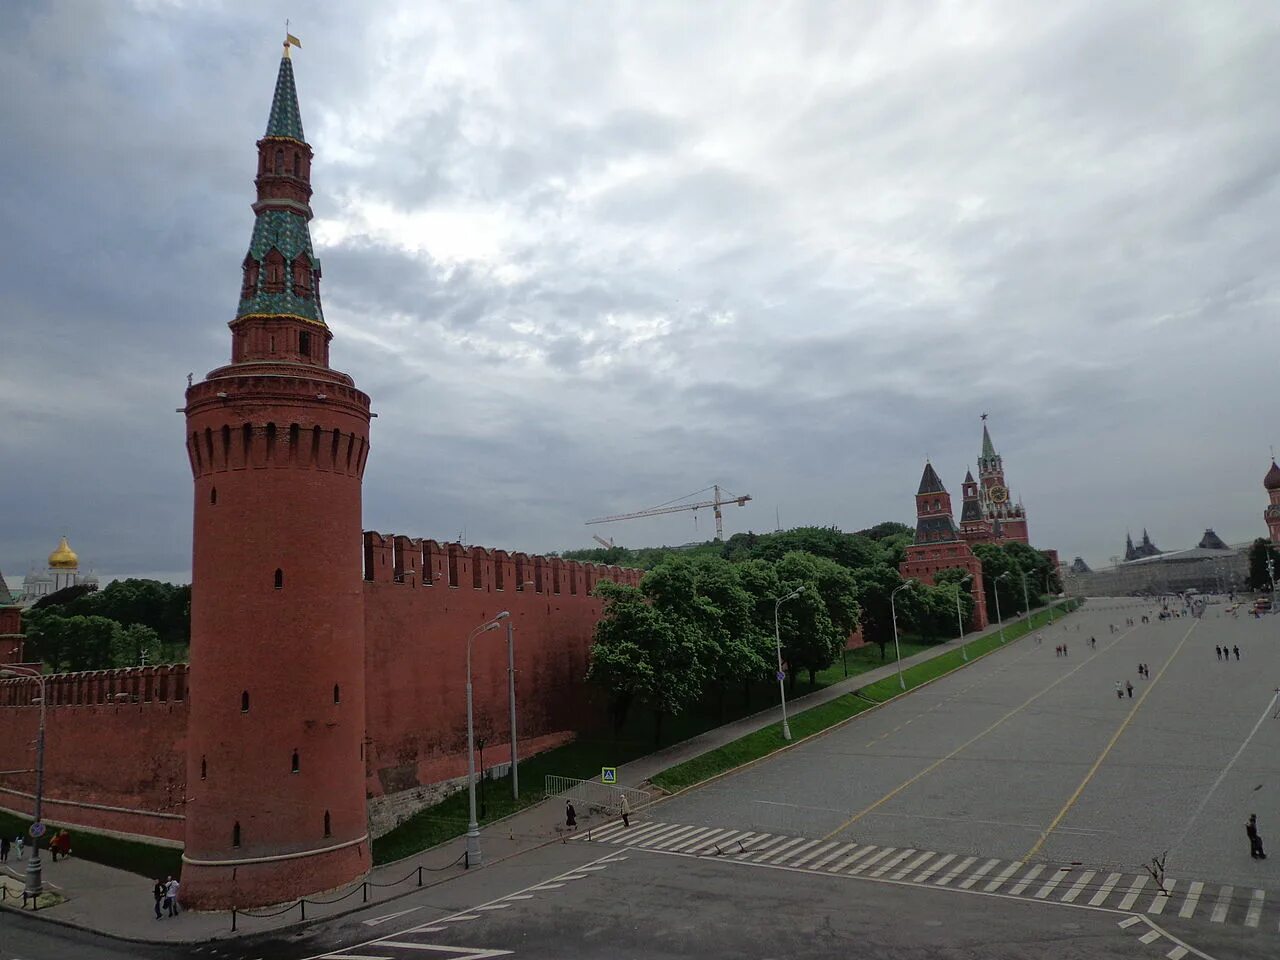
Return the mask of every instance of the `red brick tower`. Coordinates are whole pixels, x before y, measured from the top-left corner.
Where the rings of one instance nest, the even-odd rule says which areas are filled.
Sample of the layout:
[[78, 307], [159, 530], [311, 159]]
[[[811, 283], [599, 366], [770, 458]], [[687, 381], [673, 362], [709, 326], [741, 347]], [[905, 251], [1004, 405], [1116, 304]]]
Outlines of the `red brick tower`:
[[1270, 502], [1263, 514], [1268, 528], [1271, 541], [1276, 544], [1280, 544], [1280, 467], [1273, 458], [1271, 466], [1264, 479], [1264, 487], [1268, 492]]
[[363, 875], [370, 865], [364, 784], [364, 629], [361, 557], [361, 478], [368, 451], [369, 401], [349, 376], [328, 367], [330, 331], [324, 322], [319, 293], [320, 268], [309, 237], [311, 150], [303, 134], [287, 44], [279, 69], [267, 130], [258, 148], [256, 219], [232, 331], [231, 361], [186, 390], [186, 442], [195, 480], [191, 653], [183, 901], [201, 908], [263, 905], [338, 886]]
[[914, 543], [906, 548], [906, 557], [900, 568], [901, 576], [917, 579], [926, 584], [933, 584], [938, 573], [946, 569], [960, 568], [973, 576], [969, 588], [976, 604], [969, 628], [982, 629], [988, 624], [981, 563], [961, 534], [953, 519], [950, 496], [931, 464], [926, 462], [916, 497], [917, 507], [917, 525]]
[[978, 460], [981, 503], [985, 517], [990, 521], [994, 542], [1001, 543], [1013, 541], [1029, 543], [1029, 536], [1025, 511], [1020, 501], [1014, 504], [1004, 476], [1002, 458], [995, 450], [985, 421], [987, 415], [983, 414], [982, 452]]

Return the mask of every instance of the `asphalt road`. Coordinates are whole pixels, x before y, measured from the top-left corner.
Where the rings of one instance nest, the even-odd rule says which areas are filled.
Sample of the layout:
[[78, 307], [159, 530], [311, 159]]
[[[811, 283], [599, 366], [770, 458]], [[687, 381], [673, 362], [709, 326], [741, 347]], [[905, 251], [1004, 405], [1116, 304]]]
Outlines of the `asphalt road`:
[[[1138, 617], [1151, 607], [1122, 601], [1094, 601], [1063, 625], [1044, 629], [1040, 643], [1033, 636], [899, 701], [761, 764], [658, 805], [654, 817], [681, 823], [723, 826], [1010, 859], [1074, 861], [1103, 868], [1134, 870], [1166, 850], [1168, 876], [1280, 889], [1279, 859], [1251, 860], [1243, 825], [1249, 812], [1258, 813], [1262, 834], [1280, 844], [1280, 719], [1275, 719], [1275, 690], [1280, 684], [1280, 618], [1231, 620], [1216, 605], [1203, 620], [1184, 618], [1126, 628], [1125, 616]], [[1216, 661], [1214, 645], [1240, 646], [1241, 661]], [[1115, 697], [1116, 680], [1134, 682], [1134, 697]], [[1137, 663], [1149, 664], [1151, 680], [1138, 678]], [[1056, 656], [1054, 646], [1066, 642], [1067, 656]]]

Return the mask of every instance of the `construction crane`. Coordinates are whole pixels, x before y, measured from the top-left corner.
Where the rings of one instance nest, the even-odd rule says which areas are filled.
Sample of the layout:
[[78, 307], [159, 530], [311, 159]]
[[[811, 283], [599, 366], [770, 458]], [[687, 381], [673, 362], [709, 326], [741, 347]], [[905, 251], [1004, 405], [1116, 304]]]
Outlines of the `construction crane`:
[[593, 535], [593, 539], [605, 549], [613, 549], [615, 545], [612, 538], [607, 539], [607, 540], [597, 535]]
[[[715, 541], [719, 542], [723, 540], [723, 528], [721, 507], [725, 505], [743, 506], [753, 498], [749, 495], [736, 496], [724, 490], [717, 484], [708, 487], [672, 501], [646, 509], [618, 515], [599, 517], [586, 521], [587, 525], [662, 515], [689, 510], [695, 511], [709, 507], [713, 509], [715, 519], [716, 531]], [[678, 502], [707, 492], [713, 491], [713, 499], [687, 503]]]

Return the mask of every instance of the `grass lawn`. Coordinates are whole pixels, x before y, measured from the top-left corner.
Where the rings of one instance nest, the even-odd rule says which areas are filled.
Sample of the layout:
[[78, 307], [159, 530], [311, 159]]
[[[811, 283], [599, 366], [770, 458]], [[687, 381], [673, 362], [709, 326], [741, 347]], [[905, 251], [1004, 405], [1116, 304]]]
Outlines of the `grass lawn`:
[[[70, 828], [72, 841], [71, 848], [72, 856], [114, 867], [154, 879], [180, 875], [182, 850], [136, 841], [127, 840]], [[25, 838], [32, 820], [5, 812], [0, 812], [0, 834], [12, 838], [21, 833]], [[12, 853], [8, 865], [19, 872], [25, 869], [24, 861], [16, 861]], [[42, 858], [48, 864], [50, 856], [46, 847], [42, 851]], [[28, 845], [27, 858], [31, 854]]]
[[[778, 722], [700, 756], [676, 765], [653, 777], [653, 782], [667, 790], [674, 792], [775, 752], [786, 745]], [[799, 713], [790, 719], [794, 742], [842, 722], [902, 692], [898, 676], [892, 676], [859, 689], [857, 695], [847, 694], [829, 702]], [[908, 691], [965, 665], [961, 647], [957, 646], [929, 659], [905, 669], [902, 674]], [[1005, 645], [1009, 642], [1048, 622], [1049, 612], [1047, 608], [1032, 615], [1030, 629], [1026, 619], [1006, 625], [1003, 643], [998, 632], [973, 640], [963, 646], [970, 662]], [[873, 653], [878, 664], [878, 648], [871, 647]], [[1071, 601], [1071, 610], [1079, 606], [1079, 601]], [[1060, 607], [1055, 617], [1062, 615]]]

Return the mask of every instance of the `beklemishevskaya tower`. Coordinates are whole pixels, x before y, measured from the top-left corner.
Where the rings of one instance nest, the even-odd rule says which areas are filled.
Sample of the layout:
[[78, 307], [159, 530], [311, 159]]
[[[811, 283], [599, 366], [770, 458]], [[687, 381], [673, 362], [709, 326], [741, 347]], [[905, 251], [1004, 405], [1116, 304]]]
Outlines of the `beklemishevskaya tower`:
[[319, 287], [321, 272], [309, 235], [312, 151], [303, 134], [289, 50], [285, 44], [265, 135], [258, 143], [256, 218], [232, 328], [232, 360], [186, 390], [186, 441], [195, 482], [190, 684], [183, 901], [192, 906], [213, 908], [271, 903], [342, 884], [366, 873], [370, 865], [365, 789], [365, 649], [362, 570], [361, 480], [369, 448], [370, 401], [349, 376], [329, 367], [330, 332], [323, 318]]

